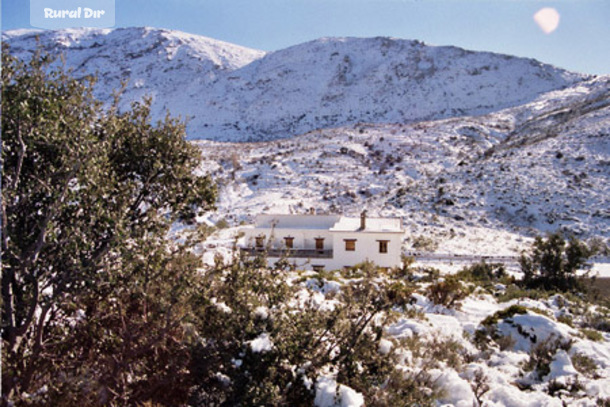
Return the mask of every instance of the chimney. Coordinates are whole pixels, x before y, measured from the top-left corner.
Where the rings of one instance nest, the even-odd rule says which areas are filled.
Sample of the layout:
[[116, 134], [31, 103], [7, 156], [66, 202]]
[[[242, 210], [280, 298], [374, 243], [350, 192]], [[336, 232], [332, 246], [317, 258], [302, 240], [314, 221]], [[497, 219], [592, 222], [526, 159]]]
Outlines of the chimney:
[[360, 230], [365, 230], [366, 226], [366, 210], [365, 210], [361, 213], [360, 218]]

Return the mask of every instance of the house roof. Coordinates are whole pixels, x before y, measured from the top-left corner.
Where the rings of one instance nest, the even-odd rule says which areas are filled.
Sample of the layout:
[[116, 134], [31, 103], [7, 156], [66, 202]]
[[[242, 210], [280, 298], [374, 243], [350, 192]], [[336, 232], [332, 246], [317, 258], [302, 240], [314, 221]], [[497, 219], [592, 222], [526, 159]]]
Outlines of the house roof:
[[297, 215], [275, 214], [271, 214], [267, 215], [260, 215], [256, 216], [255, 224], [257, 228], [270, 228], [281, 229], [285, 228], [290, 229], [318, 229], [327, 230], [334, 226], [341, 217], [340, 215], [319, 215], [301, 214]]
[[341, 217], [339, 221], [329, 230], [333, 232], [368, 232], [381, 233], [379, 232], [388, 233], [405, 233], [401, 226], [401, 221], [397, 218], [373, 218], [367, 217], [365, 221], [365, 229], [361, 229], [361, 219], [357, 218]]
[[366, 226], [364, 230], [361, 230], [361, 218], [352, 218], [339, 215], [312, 215], [308, 214], [288, 215], [283, 215], [258, 215], [256, 218], [256, 228], [295, 229], [313, 229], [328, 230], [332, 232], [359, 232], [382, 233], [405, 233], [402, 228], [400, 219], [396, 218], [373, 218], [367, 217], [365, 222]]

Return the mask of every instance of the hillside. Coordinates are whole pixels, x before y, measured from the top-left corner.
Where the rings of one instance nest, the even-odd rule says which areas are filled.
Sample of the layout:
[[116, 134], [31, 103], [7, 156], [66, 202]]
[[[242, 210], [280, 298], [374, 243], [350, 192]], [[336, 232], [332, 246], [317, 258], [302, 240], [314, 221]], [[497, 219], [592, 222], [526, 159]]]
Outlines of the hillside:
[[200, 36], [170, 30], [145, 28], [96, 29], [68, 29], [56, 31], [22, 30], [3, 32], [2, 38], [10, 47], [12, 53], [23, 59], [28, 59], [38, 46], [53, 55], [61, 55], [67, 67], [73, 70], [73, 76], [97, 75], [96, 96], [103, 101], [112, 102], [113, 91], [121, 88], [121, 81], [127, 82], [122, 99], [122, 108], [128, 108], [132, 102], [147, 96], [152, 98], [152, 110], [156, 119], [163, 118], [167, 110], [184, 118], [190, 112], [184, 109], [190, 105], [204, 103], [197, 96], [226, 72], [235, 70], [261, 57], [263, 52]]
[[[595, 236], [607, 239], [610, 234], [610, 216], [607, 203], [608, 192], [610, 133], [610, 77], [602, 77], [582, 83], [577, 87], [550, 93], [529, 104], [487, 115], [405, 124], [375, 124], [367, 123], [315, 131], [301, 136], [273, 142], [233, 144], [198, 141], [204, 153], [204, 166], [222, 186], [218, 217], [247, 221], [258, 212], [299, 213], [313, 207], [319, 210], [357, 215], [364, 207], [374, 215], [402, 217], [409, 228], [408, 239], [421, 235], [430, 237], [447, 250], [472, 252], [476, 246], [472, 241], [499, 233], [517, 234], [506, 243], [489, 250], [515, 254], [523, 246], [513, 241], [521, 236], [561, 229], [584, 238]], [[455, 247], [450, 244], [468, 236], [466, 247]]]

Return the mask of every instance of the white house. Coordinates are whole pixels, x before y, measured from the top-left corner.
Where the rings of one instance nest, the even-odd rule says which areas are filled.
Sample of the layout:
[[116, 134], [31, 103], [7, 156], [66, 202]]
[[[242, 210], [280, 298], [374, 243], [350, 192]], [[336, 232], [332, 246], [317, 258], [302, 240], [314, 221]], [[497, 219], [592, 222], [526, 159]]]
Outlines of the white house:
[[401, 244], [404, 233], [399, 218], [367, 218], [365, 210], [359, 219], [337, 215], [257, 215], [254, 228], [244, 229], [245, 245], [241, 250], [250, 255], [266, 253], [269, 265], [273, 265], [280, 257], [285, 257], [298, 267], [308, 266], [314, 269], [322, 269], [333, 270], [351, 266], [368, 260], [383, 268], [398, 266], [401, 260]]

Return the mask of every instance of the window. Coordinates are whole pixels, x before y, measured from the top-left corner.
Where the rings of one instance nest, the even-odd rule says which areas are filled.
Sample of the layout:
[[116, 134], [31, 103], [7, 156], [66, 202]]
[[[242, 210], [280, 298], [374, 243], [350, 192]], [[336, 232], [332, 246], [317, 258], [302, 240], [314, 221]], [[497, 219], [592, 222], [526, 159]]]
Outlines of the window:
[[356, 243], [356, 239], [344, 239], [345, 243], [345, 250], [348, 251], [355, 251]]
[[256, 248], [261, 249], [264, 247], [264, 241], [265, 237], [264, 235], [260, 235], [255, 237], [255, 244]]
[[324, 251], [324, 238], [315, 238], [315, 244], [316, 250], [322, 251], [323, 249]]
[[313, 271], [318, 272], [323, 271], [324, 269], [324, 265], [312, 265]]
[[387, 240], [379, 240], [379, 253], [388, 253], [388, 245], [389, 241]]
[[284, 239], [286, 248], [291, 249], [294, 247], [294, 238], [292, 237], [285, 237]]

